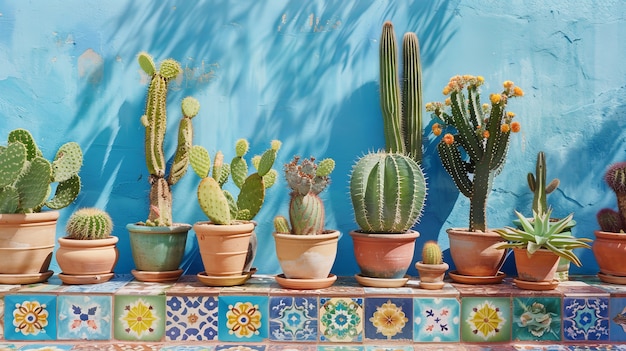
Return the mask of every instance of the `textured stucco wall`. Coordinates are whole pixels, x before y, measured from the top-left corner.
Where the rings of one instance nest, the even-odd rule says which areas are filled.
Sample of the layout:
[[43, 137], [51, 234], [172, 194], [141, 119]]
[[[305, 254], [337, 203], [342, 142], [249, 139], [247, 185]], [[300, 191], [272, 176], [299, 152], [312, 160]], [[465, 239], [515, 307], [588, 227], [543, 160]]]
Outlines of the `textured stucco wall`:
[[[494, 227], [510, 224], [514, 208], [528, 214], [532, 197], [525, 184], [526, 172], [533, 170], [537, 151], [547, 152], [548, 176], [561, 178], [561, 188], [548, 198], [558, 216], [573, 212], [578, 223], [574, 234], [592, 238], [597, 210], [605, 206], [615, 207], [615, 199], [600, 178], [609, 163], [626, 159], [624, 123], [626, 69], [622, 62], [626, 52], [626, 4], [620, 1], [480, 1], [476, 0], [396, 1], [224, 1], [52, 0], [48, 1], [0, 1], [0, 136], [17, 127], [29, 127], [48, 157], [65, 141], [79, 141], [86, 155], [83, 192], [76, 204], [62, 213], [58, 236], [71, 211], [81, 206], [99, 206], [112, 213], [122, 255], [116, 271], [129, 272], [133, 267], [125, 224], [145, 219], [147, 212], [147, 174], [143, 160], [143, 130], [138, 119], [142, 113], [147, 80], [136, 63], [136, 54], [144, 49], [160, 60], [172, 56], [185, 66], [185, 75], [173, 83], [169, 97], [170, 123], [175, 128], [179, 100], [190, 94], [201, 100], [201, 113], [195, 120], [197, 142], [213, 152], [221, 148], [232, 158], [232, 144], [242, 136], [250, 139], [254, 152], [261, 152], [274, 137], [285, 142], [279, 156], [279, 166], [296, 154], [335, 158], [337, 165], [330, 190], [322, 195], [327, 205], [327, 226], [343, 231], [334, 273], [345, 275], [357, 273], [348, 231], [355, 228], [347, 187], [350, 168], [357, 156], [383, 146], [378, 91], [378, 39], [383, 21], [393, 20], [398, 35], [415, 30], [422, 45], [424, 101], [440, 100], [442, 88], [453, 74], [479, 74], [486, 78], [485, 94], [500, 89], [502, 81], [510, 79], [525, 90], [526, 96], [509, 104], [524, 128], [512, 140], [507, 164], [495, 182], [488, 206], [489, 226]], [[441, 166], [430, 141], [426, 141], [424, 166], [429, 178], [430, 193], [424, 216], [417, 228], [421, 233], [417, 248], [427, 239], [437, 239], [447, 248], [446, 227], [467, 225], [468, 202], [456, 190]], [[269, 192], [267, 203], [258, 219], [259, 251], [256, 265], [263, 273], [278, 273], [271, 234], [271, 220], [276, 213], [287, 214], [288, 192], [283, 180]], [[194, 199], [198, 179], [192, 173], [175, 187], [175, 219], [181, 223], [205, 220]], [[190, 236], [186, 266], [190, 275], [202, 270], [194, 238]], [[578, 251], [585, 265], [572, 271], [594, 273], [598, 270], [590, 250]]]

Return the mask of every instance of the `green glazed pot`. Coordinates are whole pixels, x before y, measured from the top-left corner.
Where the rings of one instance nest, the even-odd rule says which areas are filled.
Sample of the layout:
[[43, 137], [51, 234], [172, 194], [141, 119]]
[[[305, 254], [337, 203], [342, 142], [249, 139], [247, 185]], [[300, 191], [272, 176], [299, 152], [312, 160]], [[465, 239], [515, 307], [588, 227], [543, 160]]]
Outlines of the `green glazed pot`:
[[178, 270], [184, 256], [188, 231], [191, 229], [191, 225], [185, 224], [176, 224], [170, 227], [153, 227], [137, 224], [128, 224], [126, 227], [129, 233], [132, 255], [137, 270], [142, 271], [161, 272]]

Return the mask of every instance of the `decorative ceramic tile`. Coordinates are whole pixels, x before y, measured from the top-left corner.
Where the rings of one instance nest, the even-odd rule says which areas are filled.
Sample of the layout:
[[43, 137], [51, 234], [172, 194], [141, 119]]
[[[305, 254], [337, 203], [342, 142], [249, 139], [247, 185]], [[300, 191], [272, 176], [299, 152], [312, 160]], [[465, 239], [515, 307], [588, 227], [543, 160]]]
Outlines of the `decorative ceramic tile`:
[[498, 297], [466, 297], [461, 300], [461, 339], [466, 342], [506, 342], [511, 340], [511, 315], [510, 298]]
[[564, 297], [563, 302], [563, 334], [564, 340], [573, 340], [580, 341], [584, 340], [595, 341], [604, 341], [609, 340], [609, 299], [606, 297]]
[[318, 346], [317, 350], [320, 351], [363, 351], [365, 350], [363, 346], [357, 345], [337, 345], [333, 346]]
[[622, 297], [610, 297], [610, 306], [609, 319], [610, 329], [609, 333], [611, 341], [626, 341], [626, 298]]
[[370, 295], [380, 295], [384, 296], [393, 295], [412, 295], [413, 289], [409, 287], [389, 288], [364, 287], [363, 289], [365, 294]]
[[317, 342], [318, 319], [317, 321], [318, 311], [317, 298], [299, 296], [295, 297], [283, 296], [270, 297], [269, 304], [269, 336], [270, 340], [285, 341], [296, 341], [300, 342], [307, 341]]
[[116, 294], [123, 295], [159, 295], [164, 294], [167, 289], [173, 286], [173, 283], [155, 283], [135, 281], [131, 281], [124, 285], [123, 287], [116, 291]]
[[165, 295], [152, 296], [148, 295], [114, 295], [114, 336], [116, 340], [137, 341], [158, 341], [163, 338], [165, 327]]
[[524, 351], [566, 351], [570, 350], [567, 346], [561, 345], [553, 345], [547, 344], [543, 345], [531, 344], [525, 344], [517, 343], [513, 345], [513, 349], [515, 350]]
[[112, 297], [101, 295], [62, 295], [57, 298], [58, 308], [58, 340], [74, 339], [97, 340], [111, 340], [112, 305]]
[[316, 345], [312, 344], [291, 344], [277, 343], [273, 343], [268, 345], [267, 351], [316, 351], [318, 350]]
[[43, 345], [39, 344], [37, 345], [29, 345], [23, 346], [18, 350], [21, 351], [68, 351], [73, 349], [73, 345], [54, 344], [48, 345]]
[[413, 328], [413, 298], [368, 298], [365, 299], [364, 318], [364, 324], [365, 338], [375, 340], [375, 339], [398, 340], [412, 340]]
[[0, 344], [0, 351], [13, 351], [17, 349], [17, 348], [18, 347], [13, 344]]
[[[405, 346], [401, 345], [396, 345], [394, 346], [366, 346], [365, 350], [368, 351], [414, 351], [414, 347], [409, 345]], [[419, 349], [422, 350], [424, 349]]]
[[177, 341], [200, 340], [200, 341], [217, 340], [218, 322], [218, 301], [216, 296], [168, 296], [166, 299], [166, 313], [167, 317], [165, 335], [167, 341]]
[[112, 279], [106, 282], [97, 284], [73, 285], [68, 287], [63, 291], [66, 293], [71, 293], [75, 292], [86, 293], [114, 293], [123, 287], [127, 284], [133, 279], [132, 275], [115, 275]]
[[414, 298], [413, 305], [414, 303], [414, 331], [413, 340], [416, 342], [458, 342], [460, 339], [460, 302], [455, 298]]
[[218, 337], [220, 341], [249, 342], [260, 342], [268, 337], [268, 296], [220, 296], [218, 300], [219, 309], [218, 314]]
[[2, 296], [0, 296], [0, 339], [3, 339], [4, 335], [4, 311], [5, 313], [4, 297]]
[[363, 308], [364, 298], [350, 298], [346, 297], [336, 298], [320, 297], [319, 302], [319, 327], [320, 341], [341, 342], [358, 342], [362, 340], [363, 326], [363, 319], [364, 317]]
[[160, 345], [152, 344], [135, 344], [116, 343], [112, 344], [105, 345], [99, 344], [88, 344], [78, 345], [74, 347], [71, 351], [160, 351], [161, 347]]
[[215, 347], [211, 345], [203, 346], [197, 345], [197, 346], [175, 345], [173, 346], [167, 346], [163, 347], [158, 351], [211, 351], [215, 350]]
[[266, 347], [265, 345], [217, 345], [216, 349], [214, 350], [219, 351], [265, 351]]
[[4, 329], [5, 331], [5, 339], [10, 340], [56, 340], [56, 295], [5, 295]]
[[512, 338], [515, 340], [528, 341], [556, 341], [561, 340], [561, 299], [552, 297], [514, 297], [512, 303], [513, 318], [512, 327]]

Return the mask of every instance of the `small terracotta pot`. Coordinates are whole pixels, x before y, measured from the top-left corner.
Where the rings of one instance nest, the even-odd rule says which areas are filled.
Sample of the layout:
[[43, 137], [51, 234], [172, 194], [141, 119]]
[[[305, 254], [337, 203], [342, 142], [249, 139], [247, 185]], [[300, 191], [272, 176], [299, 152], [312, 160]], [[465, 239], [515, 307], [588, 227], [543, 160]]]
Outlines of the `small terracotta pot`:
[[340, 231], [330, 231], [326, 234], [314, 235], [300, 235], [273, 233], [276, 249], [277, 257], [286, 278], [291, 279], [323, 279], [328, 277], [335, 260], [336, 256], [339, 235]]
[[506, 250], [497, 249], [495, 248], [505, 241], [500, 237], [500, 235], [492, 231], [484, 232], [471, 232], [466, 229], [451, 228], [447, 230], [449, 238], [451, 255], [458, 274], [470, 276], [496, 276], [505, 258]]
[[596, 238], [595, 238], [592, 245], [592, 250], [598, 264], [600, 272], [610, 275], [622, 277], [626, 277], [626, 265], [624, 265], [623, 261], [626, 256], [626, 234], [601, 231], [598, 230], [594, 232]]
[[529, 257], [528, 252], [526, 249], [515, 248], [513, 249], [518, 276], [518, 279], [531, 282], [552, 282], [559, 262], [559, 256], [546, 249], [542, 249], [538, 250]]
[[449, 265], [445, 262], [440, 264], [425, 264], [420, 261], [416, 262], [415, 266], [418, 271], [419, 276], [420, 280], [420, 287], [424, 289], [430, 290], [434, 290], [441, 289], [444, 285], [443, 281], [445, 276], [446, 271], [449, 269]]
[[205, 270], [206, 276], [227, 276], [242, 275], [246, 260], [250, 239], [256, 225], [252, 222], [242, 222], [238, 224], [226, 225], [219, 225], [204, 221], [195, 223], [193, 227], [197, 238], [201, 256]]
[[413, 261], [413, 258], [416, 238], [420, 235], [418, 231], [410, 230], [406, 233], [400, 234], [368, 234], [357, 231], [350, 232], [353, 242], [354, 251], [356, 260], [363, 276], [375, 278], [398, 279], [403, 278]]
[[83, 240], [71, 239], [66, 237], [58, 239], [59, 244], [59, 248], [56, 252], [56, 258], [63, 274], [78, 275], [104, 274], [113, 272], [114, 267], [118, 259], [118, 251], [115, 245], [118, 241], [118, 237], [112, 236], [104, 239], [88, 240]]

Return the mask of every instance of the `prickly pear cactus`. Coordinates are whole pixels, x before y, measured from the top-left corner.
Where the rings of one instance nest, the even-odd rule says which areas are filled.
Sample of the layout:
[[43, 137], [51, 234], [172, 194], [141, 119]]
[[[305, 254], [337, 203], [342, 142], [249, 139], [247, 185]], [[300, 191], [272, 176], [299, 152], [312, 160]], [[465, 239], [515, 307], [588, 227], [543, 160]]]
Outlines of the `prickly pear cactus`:
[[433, 241], [427, 241], [424, 245], [422, 249], [422, 263], [427, 264], [441, 264], [443, 261], [442, 252], [437, 242]]
[[626, 232], [626, 162], [619, 162], [611, 165], [606, 172], [604, 176], [604, 180], [614, 192], [616, 196], [618, 205], [618, 211], [608, 208], [601, 209], [597, 214], [597, 219], [602, 231], [619, 233], [620, 232]]
[[113, 228], [113, 223], [111, 218], [107, 212], [97, 208], [81, 208], [71, 215], [66, 225], [66, 231], [68, 238], [83, 240], [90, 240], [101, 239], [109, 237]]
[[[0, 147], [0, 213], [28, 213], [39, 212], [45, 207], [56, 210], [66, 207], [74, 201], [80, 192], [81, 184], [78, 172], [82, 166], [83, 156], [80, 146], [73, 141], [62, 145], [57, 152], [52, 162], [45, 159], [29, 131], [22, 129], [16, 129], [9, 133], [7, 147]], [[50, 199], [51, 183], [58, 183], [54, 194]]]

